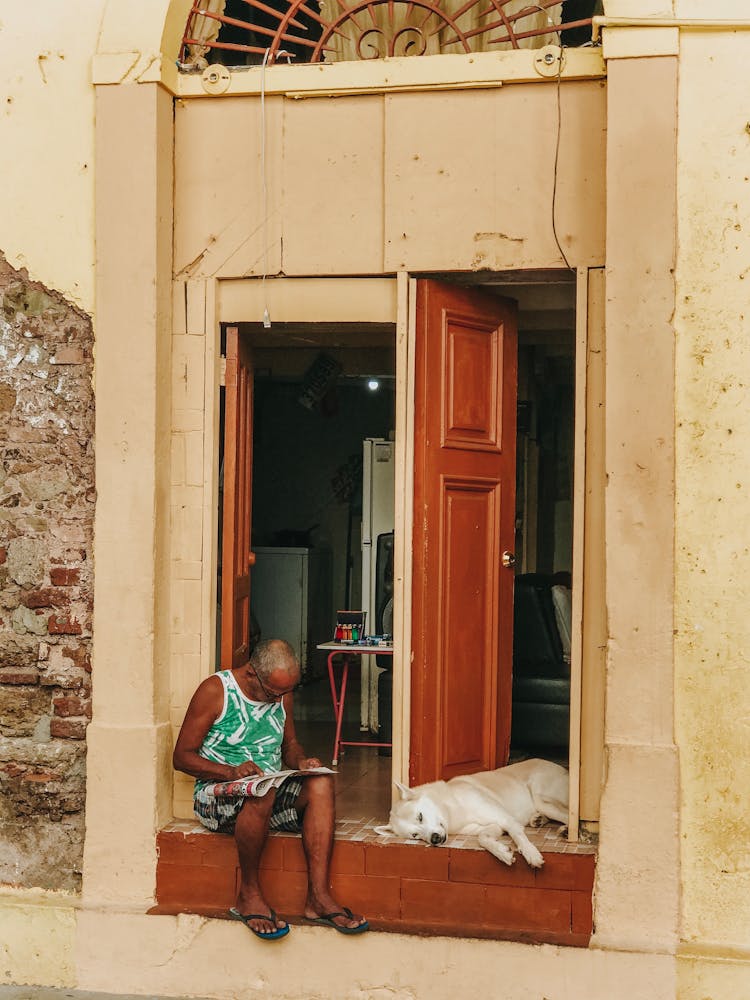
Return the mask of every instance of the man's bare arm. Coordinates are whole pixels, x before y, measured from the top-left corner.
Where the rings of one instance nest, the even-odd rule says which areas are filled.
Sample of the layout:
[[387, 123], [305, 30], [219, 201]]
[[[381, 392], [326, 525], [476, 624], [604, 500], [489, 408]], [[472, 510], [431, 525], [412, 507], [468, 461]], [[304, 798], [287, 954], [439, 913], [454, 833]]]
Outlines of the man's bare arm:
[[221, 764], [208, 760], [200, 755], [198, 751], [212, 725], [218, 717], [223, 707], [223, 686], [220, 679], [214, 675], [203, 681], [194, 694], [188, 707], [173, 753], [173, 765], [175, 769], [202, 780], [228, 781], [263, 773], [261, 769], [250, 759], [240, 765], [234, 766]]
[[322, 766], [318, 758], [307, 757], [304, 749], [296, 737], [293, 713], [293, 695], [290, 693], [284, 696], [284, 705], [286, 712], [286, 716], [282, 746], [282, 757], [285, 764], [292, 769], [304, 770]]

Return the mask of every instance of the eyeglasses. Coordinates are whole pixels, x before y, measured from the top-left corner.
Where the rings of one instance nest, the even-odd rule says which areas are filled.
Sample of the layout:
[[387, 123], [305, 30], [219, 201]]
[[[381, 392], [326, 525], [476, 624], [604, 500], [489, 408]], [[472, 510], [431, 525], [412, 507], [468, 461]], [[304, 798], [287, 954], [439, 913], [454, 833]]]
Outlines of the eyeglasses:
[[279, 701], [286, 695], [295, 692], [301, 687], [301, 683], [299, 682], [292, 687], [281, 692], [275, 692], [268, 689], [255, 669], [256, 668], [251, 667], [254, 675], [268, 701]]

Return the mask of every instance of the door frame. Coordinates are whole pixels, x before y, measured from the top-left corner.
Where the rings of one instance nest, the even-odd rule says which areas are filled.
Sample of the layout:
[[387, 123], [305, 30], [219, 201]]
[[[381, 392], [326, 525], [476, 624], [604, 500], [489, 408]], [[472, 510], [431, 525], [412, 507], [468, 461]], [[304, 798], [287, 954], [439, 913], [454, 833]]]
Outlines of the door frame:
[[[587, 516], [592, 495], [603, 495], [603, 458], [594, 464], [586, 454], [587, 426], [605, 417], [599, 375], [591, 392], [591, 364], [603, 365], [603, 269], [579, 268], [577, 273], [575, 470], [574, 495], [574, 603], [572, 628], [570, 769], [571, 777], [570, 837], [578, 836], [579, 804], [586, 796], [590, 802], [586, 818], [597, 819], [603, 761], [603, 717], [606, 620], [597, 600], [597, 579], [604, 577], [603, 546], [599, 544], [600, 529]], [[276, 296], [280, 306], [271, 313], [279, 321], [304, 317], [312, 321], [332, 321], [331, 312], [340, 309], [334, 289], [349, 288], [369, 319], [396, 324], [395, 515], [399, 531], [394, 554], [394, 678], [392, 778], [408, 784], [410, 732], [410, 671], [413, 499], [415, 345], [416, 331], [416, 279], [404, 270], [391, 277], [278, 278], [268, 282], [271, 297]], [[200, 676], [207, 677], [212, 670], [216, 635], [216, 579], [218, 540], [218, 468], [219, 398], [223, 375], [220, 342], [221, 324], [246, 321], [249, 316], [261, 315], [264, 298], [259, 278], [225, 281], [214, 279], [184, 282], [184, 295], [175, 295], [175, 302], [184, 307], [185, 329], [205, 334], [204, 383], [203, 516], [201, 578], [202, 595]], [[592, 527], [597, 538], [584, 549], [584, 533], [590, 543]], [[582, 773], [581, 744], [587, 757]], [[578, 788], [583, 775], [587, 789]], [[337, 313], [336, 319], [350, 318]]]

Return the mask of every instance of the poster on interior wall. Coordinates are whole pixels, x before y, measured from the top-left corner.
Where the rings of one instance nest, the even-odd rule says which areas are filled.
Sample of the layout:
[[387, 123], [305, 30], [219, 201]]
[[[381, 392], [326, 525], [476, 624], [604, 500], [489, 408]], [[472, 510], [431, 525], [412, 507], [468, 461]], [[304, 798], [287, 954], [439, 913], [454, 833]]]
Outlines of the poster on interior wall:
[[342, 366], [337, 360], [326, 354], [321, 352], [304, 375], [301, 391], [297, 401], [311, 412], [321, 401], [336, 380], [342, 370]]

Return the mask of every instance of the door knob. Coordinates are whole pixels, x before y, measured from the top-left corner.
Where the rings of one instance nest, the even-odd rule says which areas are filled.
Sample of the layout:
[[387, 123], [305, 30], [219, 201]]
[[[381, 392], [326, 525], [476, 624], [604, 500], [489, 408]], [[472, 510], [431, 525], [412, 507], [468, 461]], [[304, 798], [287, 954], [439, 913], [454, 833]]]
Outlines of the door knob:
[[516, 559], [515, 554], [507, 550], [502, 553], [502, 564], [504, 568], [511, 568], [515, 565]]

